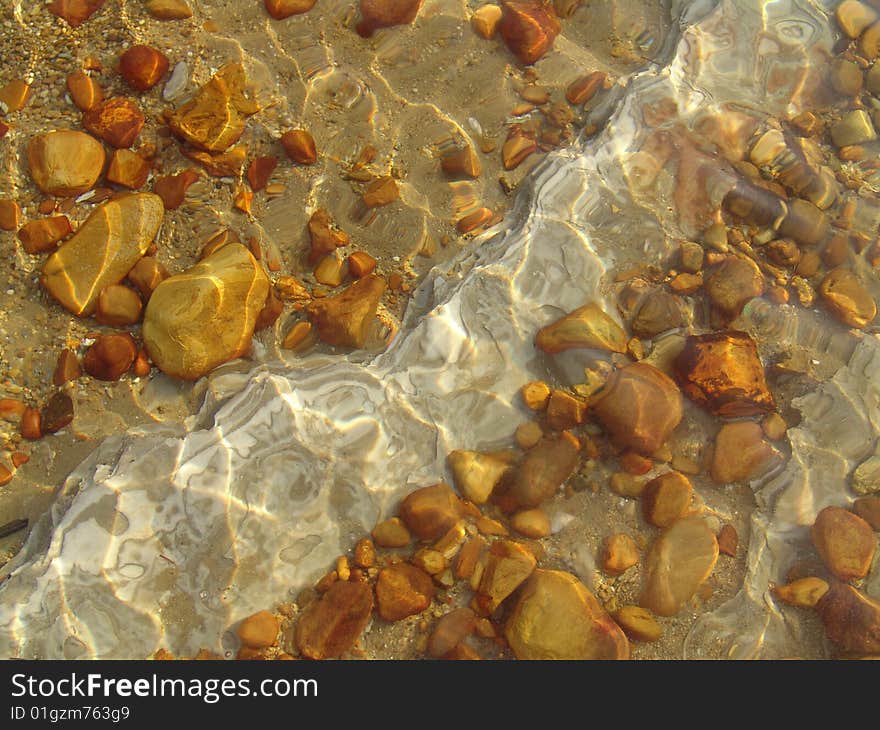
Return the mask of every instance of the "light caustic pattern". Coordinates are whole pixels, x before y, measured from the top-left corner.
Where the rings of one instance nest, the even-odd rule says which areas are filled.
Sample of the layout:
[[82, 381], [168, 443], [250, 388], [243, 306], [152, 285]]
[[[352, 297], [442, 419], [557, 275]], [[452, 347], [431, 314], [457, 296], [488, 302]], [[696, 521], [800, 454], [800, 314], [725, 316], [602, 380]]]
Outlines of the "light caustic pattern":
[[[411, 489], [438, 481], [449, 450], [500, 448], [523, 415], [515, 406], [515, 392], [526, 381], [547, 376], [532, 344], [535, 331], [564, 312], [605, 296], [604, 310], [614, 311], [603, 276], [635, 261], [659, 262], [670, 253], [673, 242], [694, 235], [701, 209], [714, 210], [737, 180], [733, 168], [711, 150], [738, 143], [739, 121], [792, 114], [809, 105], [811, 82], [834, 43], [828, 18], [807, 2], [680, 2], [672, 10], [680, 33], [671, 40], [668, 61], [632, 76], [603, 132], [585, 143], [551, 155], [524, 183], [513, 209], [489, 237], [422, 281], [395, 341], [385, 353], [364, 362], [315, 354], [294, 365], [266, 361], [247, 374], [230, 367], [213, 377], [202, 410], [181, 427], [156, 426], [109, 439], [71, 475], [51, 511], [35, 528], [0, 590], [0, 655], [31, 657], [140, 657], [163, 646], [182, 657], [206, 648], [222, 652], [224, 631], [240, 618], [289, 598], [320, 574]], [[792, 454], [784, 469], [755, 487], [757, 498], [744, 587], [732, 601], [699, 620], [688, 638], [686, 656], [779, 657], [797, 653], [798, 629], [781, 616], [766, 593], [808, 543], [808, 526], [823, 505], [847, 503], [846, 474], [871, 452], [880, 426], [877, 339], [869, 334], [859, 341], [839, 327], [828, 335], [828, 320], [811, 311], [754, 302], [737, 324], [760, 336], [764, 355], [795, 346], [835, 362], [833, 376], [795, 404], [805, 418], [789, 432]], [[575, 376], [584, 363], [563, 356], [558, 363]], [[867, 592], [879, 592], [875, 575]]]

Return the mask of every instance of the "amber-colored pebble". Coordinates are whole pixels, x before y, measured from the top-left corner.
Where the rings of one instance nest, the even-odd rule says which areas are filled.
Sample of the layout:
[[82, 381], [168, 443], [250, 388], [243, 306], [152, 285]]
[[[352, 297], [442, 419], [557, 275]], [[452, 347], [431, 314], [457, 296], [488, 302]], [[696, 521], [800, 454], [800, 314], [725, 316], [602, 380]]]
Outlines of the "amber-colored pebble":
[[18, 231], [18, 237], [27, 253], [32, 254], [43, 253], [55, 249], [57, 243], [72, 232], [69, 220], [66, 216], [57, 216], [28, 222]]
[[266, 188], [269, 180], [278, 163], [278, 159], [273, 156], [262, 156], [254, 159], [249, 166], [247, 172], [247, 178], [252, 190], [257, 192]]
[[736, 529], [727, 522], [722, 527], [717, 537], [719, 552], [728, 556], [735, 557], [738, 544], [738, 535]]
[[156, 179], [153, 186], [153, 192], [161, 197], [166, 210], [172, 210], [178, 208], [183, 203], [187, 189], [195, 182], [199, 179], [199, 174], [194, 170], [190, 169], [178, 174], [161, 177]]
[[286, 153], [291, 160], [300, 164], [307, 165], [313, 165], [317, 160], [317, 155], [315, 141], [311, 134], [307, 130], [298, 129], [286, 132], [281, 138], [281, 143]]
[[86, 129], [112, 146], [118, 148], [126, 148], [131, 147], [145, 124], [145, 118], [135, 102], [129, 98], [117, 97], [105, 101], [96, 105], [83, 115], [83, 124]]
[[116, 381], [130, 369], [136, 358], [138, 349], [131, 335], [127, 334], [100, 335], [87, 351], [83, 361], [83, 368], [90, 375], [100, 380], [109, 381]]
[[352, 277], [359, 279], [371, 274], [376, 269], [377, 261], [367, 253], [362, 251], [355, 251], [347, 257], [348, 270]]
[[149, 90], [159, 82], [169, 69], [169, 60], [165, 55], [156, 49], [145, 45], [135, 45], [126, 50], [120, 58], [120, 73], [129, 85], [134, 89], [141, 92]]
[[11, 199], [0, 199], [0, 229], [8, 231], [16, 230], [19, 224], [21, 209], [17, 202]]
[[68, 92], [75, 105], [82, 111], [88, 111], [102, 102], [104, 98], [103, 92], [100, 86], [93, 78], [83, 71], [78, 71], [67, 76], [66, 83]]
[[12, 480], [13, 476], [13, 472], [4, 465], [0, 463], [0, 486], [4, 486], [8, 484]]
[[141, 348], [138, 352], [137, 356], [132, 367], [133, 374], [137, 377], [146, 377], [151, 372], [151, 365], [145, 349]]
[[583, 104], [591, 100], [595, 95], [607, 82], [607, 73], [600, 71], [594, 71], [573, 81], [566, 89], [566, 100], [573, 105], [578, 105]]
[[77, 356], [73, 350], [66, 348], [60, 353], [53, 375], [53, 384], [60, 387], [66, 383], [76, 379], [80, 377], [82, 373]]
[[20, 426], [21, 434], [25, 439], [32, 440], [37, 440], [41, 438], [43, 434], [41, 426], [41, 415], [39, 410], [31, 407], [26, 407], [22, 415]]
[[11, 456], [11, 461], [13, 465], [16, 469], [27, 463], [29, 461], [29, 457], [25, 452], [15, 451]]

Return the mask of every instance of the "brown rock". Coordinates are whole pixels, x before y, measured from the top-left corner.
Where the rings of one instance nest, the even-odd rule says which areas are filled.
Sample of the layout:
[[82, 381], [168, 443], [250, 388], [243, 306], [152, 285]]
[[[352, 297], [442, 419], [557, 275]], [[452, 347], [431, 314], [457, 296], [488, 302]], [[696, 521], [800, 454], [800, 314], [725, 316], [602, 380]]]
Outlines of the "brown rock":
[[73, 350], [66, 348], [60, 353], [53, 375], [53, 384], [60, 387], [66, 383], [75, 380], [81, 376], [81, 370], [78, 359]]
[[633, 640], [648, 642], [658, 641], [662, 635], [662, 628], [649, 611], [641, 607], [633, 605], [626, 605], [613, 614], [614, 619], [628, 637]]
[[[311, 216], [308, 223], [308, 230], [310, 238], [310, 251], [308, 260], [310, 264], [314, 264], [326, 255], [335, 252], [337, 248], [347, 246], [350, 242], [348, 234], [336, 227], [327, 211], [319, 208]], [[363, 278], [363, 276], [352, 274], [356, 278]], [[375, 268], [375, 260], [373, 260], [373, 268]]]
[[87, 130], [112, 146], [118, 148], [130, 148], [144, 126], [145, 120], [143, 115], [133, 100], [122, 97], [110, 99], [101, 103], [84, 113], [83, 124]]
[[767, 387], [763, 365], [759, 358], [756, 344], [747, 333], [735, 331], [726, 331], [688, 337], [684, 348], [674, 361], [674, 368], [676, 377], [684, 392], [694, 401], [716, 415], [726, 418], [733, 418], [767, 413], [775, 409], [774, 399]]
[[847, 581], [865, 577], [869, 570], [874, 556], [876, 540], [870, 525], [860, 517], [842, 508], [830, 506], [820, 511], [811, 529], [811, 538], [816, 549], [828, 569], [840, 580]]
[[147, 0], [146, 5], [147, 12], [154, 18], [161, 20], [178, 20], [190, 18], [193, 14], [191, 9], [185, 0]]
[[387, 205], [395, 201], [399, 198], [399, 189], [396, 180], [390, 176], [386, 176], [377, 179], [370, 183], [365, 190], [363, 196], [364, 204], [368, 207], [378, 207]]
[[880, 654], [880, 603], [848, 585], [835, 582], [815, 606], [823, 622], [828, 638], [843, 651], [870, 654]]
[[183, 154], [201, 164], [210, 175], [217, 177], [239, 177], [247, 159], [247, 146], [242, 144], [233, 147], [219, 154], [212, 154], [202, 151], [186, 148], [182, 150]]
[[91, 314], [97, 304], [98, 295], [104, 287], [120, 282], [144, 254], [158, 231], [163, 215], [161, 199], [150, 193], [137, 193], [106, 202], [97, 208], [80, 227], [75, 235], [48, 258], [43, 268], [42, 284], [59, 303], [77, 316]]
[[74, 417], [73, 403], [69, 395], [60, 391], [53, 394], [41, 411], [41, 429], [43, 433], [56, 433], [71, 423]]
[[505, 626], [505, 636], [516, 657], [521, 660], [567, 659], [572, 660], [629, 659], [629, 644], [623, 632], [605, 612], [596, 599], [574, 575], [560, 571], [536, 570], [524, 587], [518, 601]]
[[113, 155], [106, 176], [107, 181], [131, 189], [141, 188], [146, 182], [151, 169], [150, 162], [138, 154], [127, 149], [116, 149]]
[[549, 428], [559, 431], [567, 430], [583, 424], [586, 419], [587, 403], [582, 399], [578, 398], [563, 390], [554, 389], [551, 394], [546, 411], [546, 421]]
[[105, 158], [104, 148], [97, 140], [85, 133], [72, 130], [62, 130], [33, 137], [28, 145], [27, 152], [31, 175], [39, 188], [47, 194], [59, 196], [75, 196], [90, 189], [98, 179], [103, 169]]
[[104, 5], [105, 0], [53, 0], [48, 8], [51, 13], [65, 20], [71, 27], [76, 28], [85, 22]]
[[277, 157], [271, 156], [262, 156], [254, 159], [248, 168], [247, 173], [247, 179], [253, 191], [256, 192], [264, 189], [268, 183], [272, 173], [275, 169], [278, 163]]
[[567, 101], [573, 105], [581, 105], [591, 100], [599, 90], [607, 83], [608, 79], [607, 74], [601, 71], [594, 71], [576, 79], [567, 87], [565, 92]]
[[483, 207], [479, 208], [459, 219], [456, 223], [456, 229], [460, 234], [465, 235], [474, 231], [484, 226], [494, 219], [495, 215], [491, 209]]
[[487, 613], [493, 613], [507, 597], [511, 595], [534, 571], [537, 563], [534, 555], [521, 544], [510, 540], [500, 540], [493, 543], [490, 548], [488, 560], [481, 579], [477, 599], [479, 605]]
[[617, 445], [649, 456], [657, 451], [679, 423], [683, 414], [681, 393], [673, 381], [663, 373], [647, 363], [639, 362], [617, 370], [609, 377], [605, 385], [592, 399], [590, 405], [599, 420], [609, 433]]
[[538, 145], [536, 140], [517, 129], [512, 129], [502, 147], [502, 163], [505, 170], [512, 170], [519, 166], [526, 158], [538, 149]]
[[100, 335], [86, 352], [83, 361], [83, 368], [88, 374], [97, 379], [105, 381], [114, 381], [119, 379], [130, 369], [136, 358], [138, 349], [131, 335], [127, 334]]
[[247, 116], [259, 110], [258, 104], [248, 96], [244, 67], [240, 64], [226, 64], [196, 94], [190, 101], [168, 114], [168, 124], [174, 134], [198, 148], [208, 152], [222, 152], [238, 141], [244, 131]]
[[452, 610], [441, 617], [432, 634], [428, 646], [428, 654], [435, 658], [440, 658], [446, 655], [465, 639], [473, 633], [476, 627], [477, 617], [471, 609], [466, 607], [460, 607]]
[[369, 621], [373, 608], [373, 594], [368, 584], [357, 582], [337, 581], [326, 591], [320, 599], [309, 605], [297, 623], [295, 631], [295, 640], [298, 650], [306, 657], [312, 659], [325, 659], [338, 657], [352, 648]]
[[626, 472], [617, 472], [611, 475], [609, 483], [610, 488], [617, 494], [626, 498], [633, 499], [640, 498], [646, 486], [646, 482]]
[[520, 534], [532, 539], [540, 539], [551, 535], [551, 525], [550, 520], [545, 511], [540, 508], [535, 508], [518, 512], [511, 517], [511, 527]]
[[259, 263], [243, 245], [231, 242], [185, 272], [166, 279], [154, 290], [145, 311], [143, 326], [144, 343], [154, 363], [166, 374], [188, 380], [198, 379], [219, 365], [242, 355], [249, 349], [257, 318], [265, 303], [269, 289], [269, 280]]
[[724, 524], [721, 529], [717, 537], [719, 548], [719, 552], [735, 558], [738, 545], [738, 534], [733, 526], [729, 524]]
[[627, 345], [626, 335], [618, 324], [612, 319], [595, 303], [590, 303], [572, 312], [551, 324], [542, 328], [536, 336], [535, 344], [539, 349], [552, 354], [575, 348], [592, 348], [625, 354]]
[[703, 284], [703, 275], [701, 271], [697, 273], [681, 273], [671, 280], [669, 284], [670, 288], [675, 292], [682, 295], [690, 295], [695, 293]]
[[237, 631], [238, 637], [244, 646], [254, 649], [268, 648], [275, 645], [280, 626], [276, 617], [268, 611], [261, 611], [244, 619], [240, 624]]
[[117, 327], [132, 325], [139, 321], [143, 308], [143, 304], [137, 293], [130, 288], [121, 284], [113, 284], [104, 288], [99, 295], [95, 317], [98, 322], [105, 325]]
[[0, 229], [8, 231], [16, 230], [19, 224], [21, 209], [17, 202], [11, 199], [0, 199]]
[[120, 73], [132, 89], [142, 92], [149, 90], [163, 78], [169, 69], [169, 60], [165, 55], [156, 49], [145, 45], [135, 45], [126, 50], [120, 57], [119, 65]]
[[763, 432], [759, 424], [747, 421], [724, 424], [716, 436], [715, 447], [710, 470], [712, 479], [719, 484], [751, 480], [768, 471], [780, 457], [779, 452], [764, 439]]
[[377, 262], [374, 258], [365, 252], [361, 251], [356, 251], [348, 256], [346, 260], [349, 274], [354, 278], [359, 279], [372, 273], [376, 269]]
[[657, 527], [664, 528], [668, 527], [686, 514], [689, 508], [693, 494], [693, 488], [686, 476], [676, 471], [669, 471], [653, 479], [647, 483], [641, 498], [641, 503], [643, 515], [646, 521]]
[[313, 137], [308, 131], [300, 129], [288, 131], [281, 136], [281, 143], [288, 157], [294, 162], [305, 165], [312, 165], [316, 163], [317, 159], [316, 145]]
[[785, 585], [775, 587], [771, 590], [775, 597], [788, 605], [805, 608], [813, 608], [827, 592], [830, 586], [826, 581], [816, 577], [805, 577], [793, 581]]
[[638, 564], [639, 560], [639, 549], [635, 542], [630, 536], [623, 533], [616, 533], [607, 537], [604, 542], [601, 553], [601, 560], [602, 568], [608, 575], [615, 576], [620, 575], [630, 568]]
[[577, 438], [566, 431], [558, 435], [545, 437], [538, 444], [528, 451], [515, 473], [510, 490], [518, 505], [525, 508], [532, 508], [551, 498], [557, 490], [574, 472], [580, 460], [580, 444]]
[[75, 105], [82, 111], [86, 112], [103, 102], [104, 98], [103, 91], [97, 81], [82, 70], [68, 75], [66, 80], [66, 84], [68, 92]]
[[520, 424], [515, 431], [515, 442], [521, 449], [526, 450], [530, 449], [539, 443], [544, 434], [543, 430], [539, 424], [533, 421], [529, 421]]
[[681, 327], [685, 324], [685, 319], [676, 297], [660, 289], [656, 289], [648, 292], [640, 299], [634, 311], [630, 324], [631, 330], [636, 336], [649, 339], [670, 329]]
[[11, 113], [19, 111], [23, 109], [30, 97], [31, 93], [30, 85], [19, 79], [14, 79], [0, 88], [0, 101], [5, 107], [7, 113]]
[[432, 576], [436, 576], [443, 572], [447, 567], [447, 561], [444, 555], [437, 550], [429, 548], [420, 548], [413, 556], [411, 560], [412, 564]]
[[486, 4], [475, 10], [471, 19], [471, 23], [474, 30], [478, 35], [487, 40], [492, 39], [495, 35], [497, 28], [502, 16], [502, 10], [498, 5], [492, 4]]
[[143, 256], [128, 273], [127, 277], [130, 283], [136, 287], [145, 301], [149, 300], [153, 292], [160, 283], [170, 276], [168, 271], [155, 257], [149, 256]]
[[822, 299], [836, 318], [850, 327], [863, 328], [874, 320], [877, 312], [876, 303], [871, 295], [855, 275], [847, 269], [837, 268], [829, 272], [823, 280], [819, 288], [819, 293]]
[[442, 482], [435, 485], [415, 490], [404, 499], [400, 507], [400, 516], [410, 531], [422, 540], [434, 540], [440, 537], [456, 523], [461, 516], [461, 507], [458, 499], [450, 487]]
[[866, 496], [855, 500], [852, 511], [870, 525], [874, 531], [880, 531], [880, 497], [874, 496]]
[[258, 315], [255, 325], [255, 331], [259, 331], [272, 326], [280, 316], [283, 311], [283, 304], [276, 294], [274, 288], [270, 286], [265, 302], [263, 307]]
[[276, 20], [282, 20], [295, 15], [304, 13], [310, 10], [315, 4], [317, 0], [264, 0], [266, 10], [271, 17]]
[[309, 322], [300, 320], [293, 325], [283, 339], [281, 345], [283, 349], [299, 352], [306, 350], [315, 344], [317, 340], [311, 324]]
[[29, 440], [39, 440], [43, 435], [41, 424], [41, 413], [37, 409], [30, 407], [26, 407], [21, 415], [20, 430], [22, 437]]
[[10, 128], [9, 126], [1, 121], [0, 122], [0, 139], [2, 139], [8, 132]]
[[173, 210], [179, 208], [184, 201], [187, 189], [199, 179], [199, 174], [194, 170], [190, 169], [178, 174], [159, 177], [154, 181], [153, 192], [160, 197], [166, 210]]
[[406, 563], [398, 563], [380, 571], [376, 585], [376, 595], [379, 616], [385, 620], [393, 622], [421, 612], [430, 606], [435, 593], [435, 588], [431, 577], [421, 569]]
[[32, 254], [44, 253], [55, 249], [58, 242], [71, 233], [70, 222], [66, 216], [57, 216], [28, 222], [18, 232], [18, 237], [27, 253]]
[[643, 589], [640, 600], [642, 606], [661, 616], [670, 616], [678, 612], [694, 594], [713, 569], [718, 557], [718, 546], [715, 536], [701, 517], [692, 516], [678, 520], [655, 540], [646, 557]]
[[449, 176], [454, 178], [459, 177], [466, 177], [475, 179], [480, 176], [482, 169], [480, 161], [473, 148], [469, 144], [444, 156], [441, 159], [441, 166], [444, 172]]
[[360, 0], [361, 20], [356, 27], [357, 33], [363, 37], [370, 37], [376, 29], [412, 23], [415, 19], [423, 0]]
[[487, 502], [493, 491], [509, 467], [508, 463], [491, 455], [473, 451], [456, 450], [450, 453], [447, 458], [447, 462], [452, 473], [455, 485], [458, 490], [463, 496], [476, 504], [483, 504]]
[[411, 539], [410, 533], [403, 521], [396, 517], [392, 517], [376, 525], [371, 534], [376, 544], [382, 547], [394, 548], [405, 547], [410, 543]]
[[505, 0], [501, 3], [503, 14], [498, 29], [507, 46], [522, 63], [528, 65], [535, 63], [551, 49], [561, 27], [552, 6], [538, 0]]
[[739, 315], [746, 303], [753, 298], [761, 295], [764, 290], [764, 280], [763, 275], [757, 265], [752, 260], [729, 255], [714, 272], [706, 279], [704, 287], [712, 303], [720, 310], [730, 317], [735, 317]]
[[307, 308], [307, 313], [321, 340], [329, 344], [341, 347], [360, 348], [365, 346], [369, 329], [375, 318], [378, 305], [386, 285], [382, 278], [374, 275], [370, 275], [356, 281], [339, 294], [313, 301]]
[[375, 564], [376, 556], [375, 548], [373, 542], [367, 538], [362, 538], [356, 545], [354, 551], [354, 562], [356, 566], [363, 568], [370, 568]]

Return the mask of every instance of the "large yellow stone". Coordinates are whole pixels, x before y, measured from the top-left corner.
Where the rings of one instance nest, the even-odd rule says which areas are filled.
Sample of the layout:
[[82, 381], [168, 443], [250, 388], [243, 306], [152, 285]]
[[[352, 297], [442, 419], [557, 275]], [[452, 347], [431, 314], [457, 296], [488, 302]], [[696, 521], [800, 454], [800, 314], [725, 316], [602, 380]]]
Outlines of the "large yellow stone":
[[562, 571], [536, 570], [525, 585], [506, 625], [505, 635], [517, 658], [523, 660], [589, 660], [629, 658], [629, 642], [619, 626], [611, 619], [588, 589], [573, 575]]
[[35, 137], [28, 143], [27, 154], [31, 174], [38, 187], [47, 194], [59, 196], [76, 196], [88, 190], [97, 182], [105, 162], [105, 152], [101, 143], [91, 136], [83, 132], [72, 130], [65, 130], [52, 132]]
[[146, 309], [143, 326], [143, 338], [151, 359], [166, 374], [188, 380], [196, 380], [221, 364], [242, 355], [249, 349], [257, 318], [265, 302], [269, 288], [269, 281], [261, 266], [243, 245], [230, 242], [185, 272], [166, 279], [154, 290]]
[[46, 261], [41, 279], [42, 284], [59, 303], [77, 316], [91, 314], [96, 307], [99, 295], [105, 287], [122, 281], [135, 264], [146, 252], [158, 231], [164, 215], [164, 208], [160, 197], [151, 193], [138, 193], [106, 202], [95, 210], [74, 236], [55, 251]]

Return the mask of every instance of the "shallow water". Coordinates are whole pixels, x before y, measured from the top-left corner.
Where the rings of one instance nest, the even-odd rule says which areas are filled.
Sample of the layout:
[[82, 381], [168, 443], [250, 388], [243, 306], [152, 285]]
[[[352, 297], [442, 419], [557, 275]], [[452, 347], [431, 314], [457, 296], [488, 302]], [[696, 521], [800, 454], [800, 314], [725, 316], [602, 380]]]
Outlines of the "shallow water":
[[[32, 657], [142, 657], [163, 646], [179, 656], [236, 648], [228, 628], [247, 614], [292, 599], [413, 489], [447, 478], [445, 459], [451, 449], [505, 449], [516, 425], [527, 418], [515, 394], [530, 379], [575, 384], [593, 358], [576, 349], [550, 360], [533, 347], [535, 330], [589, 300], [599, 301], [607, 312], [616, 312], [616, 272], [653, 264], [661, 267], [681, 242], [700, 236], [741, 174], [733, 167], [755, 127], [827, 103], [820, 77], [835, 44], [833, 25], [816, 2], [672, 2], [668, 37], [656, 39], [654, 59], [621, 73], [617, 86], [593, 113], [603, 130], [551, 153], [524, 176], [508, 211], [491, 232], [416, 266], [425, 271], [388, 349], [380, 354], [315, 352], [295, 359], [265, 338], [256, 344], [252, 359], [223, 366], [204, 385], [204, 401], [191, 418], [136, 425], [103, 441], [71, 474], [17, 556], [2, 571], [9, 576], [0, 589], [0, 655]], [[704, 477], [693, 478], [711, 516], [738, 523], [749, 540], [744, 562], [724, 572], [705, 611], [685, 611], [660, 656], [767, 658], [827, 655], [828, 648], [814, 626], [776, 605], [767, 592], [809, 548], [808, 527], [822, 506], [852, 502], [847, 475], [873, 451], [880, 425], [877, 335], [847, 330], [819, 310], [753, 300], [735, 324], [757, 336], [765, 363], [798, 353], [813, 364], [816, 388], [791, 400], [801, 422], [789, 431], [790, 457], [783, 468], [749, 488], [715, 487]], [[347, 88], [343, 76], [363, 74], [353, 33], [345, 43], [312, 45], [316, 24], [337, 23], [349, 4], [328, 2], [283, 38], [233, 12], [218, 22], [230, 34], [213, 40], [206, 52], [242, 55], [266, 90], [293, 76], [265, 127], [268, 135], [295, 118], [330, 125], [323, 106], [308, 101], [328, 84]], [[411, 138], [447, 118], [436, 110], [457, 74], [453, 67], [428, 91], [422, 69], [399, 62], [387, 85], [373, 77], [350, 106], [382, 110], [410, 83], [413, 95], [392, 124], [365, 112], [361, 126], [345, 117], [334, 153], [342, 159], [350, 148], [349, 131], [366, 140], [397, 132], [400, 164], [417, 180], [419, 160]], [[591, 501], [571, 497], [550, 508], [559, 529], [550, 540], [550, 560], [601, 592], [592, 548], [611, 525], [639, 519], [614, 496]], [[365, 244], [387, 257], [411, 253], [381, 244], [416, 229], [439, 240], [455, 205], [456, 189], [405, 189], [406, 214], [364, 229]], [[378, 52], [401, 58], [447, 22], [453, 39], [462, 7], [428, 2], [414, 28], [379, 33]], [[306, 179], [293, 182], [284, 197], [268, 202], [256, 226], [285, 253], [294, 246], [287, 223], [295, 200], [343, 193]], [[557, 45], [565, 62], [591, 71], [599, 56], [576, 31], [590, 8], [580, 8]], [[479, 104], [483, 129], [502, 123], [505, 105]], [[161, 380], [138, 391], [142, 403], [157, 403], [172, 386]], [[220, 208], [208, 198], [191, 223], [205, 231]], [[541, 78], [563, 73], [553, 54], [537, 65]], [[477, 197], [502, 206], [486, 175]], [[681, 440], [707, 441], [698, 421]], [[505, 59], [497, 56], [485, 76], [502, 75]], [[183, 221], [174, 219], [161, 236], [178, 236]], [[876, 568], [865, 590], [880, 597]], [[876, 274], [866, 271], [875, 300], [880, 290]]]

